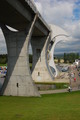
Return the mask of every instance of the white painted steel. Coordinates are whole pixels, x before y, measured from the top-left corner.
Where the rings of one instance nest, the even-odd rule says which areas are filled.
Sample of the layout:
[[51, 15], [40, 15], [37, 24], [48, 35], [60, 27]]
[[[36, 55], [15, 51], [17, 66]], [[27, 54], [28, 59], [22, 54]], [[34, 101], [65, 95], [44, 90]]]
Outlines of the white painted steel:
[[67, 32], [61, 28], [55, 25], [50, 25], [51, 31], [52, 29], [51, 36], [51, 41], [53, 41], [54, 42], [51, 49], [49, 53], [50, 57], [49, 62], [49, 66], [50, 66], [55, 69], [55, 72], [54, 77], [57, 77], [58, 73], [58, 71], [54, 62], [54, 51], [56, 44], [60, 42], [61, 41], [65, 41], [69, 40], [69, 36]]

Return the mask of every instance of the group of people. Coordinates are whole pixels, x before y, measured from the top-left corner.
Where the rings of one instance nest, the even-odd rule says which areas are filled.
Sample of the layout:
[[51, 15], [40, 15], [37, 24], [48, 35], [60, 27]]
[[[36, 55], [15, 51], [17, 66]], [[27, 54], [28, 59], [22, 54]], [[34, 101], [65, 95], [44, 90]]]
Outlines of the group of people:
[[[74, 82], [76, 82], [76, 80], [75, 73], [74, 73], [70, 76], [74, 78]], [[71, 92], [72, 89], [70, 85], [68, 88], [69, 93], [70, 92]], [[71, 81], [70, 79], [70, 83], [71, 85]]]

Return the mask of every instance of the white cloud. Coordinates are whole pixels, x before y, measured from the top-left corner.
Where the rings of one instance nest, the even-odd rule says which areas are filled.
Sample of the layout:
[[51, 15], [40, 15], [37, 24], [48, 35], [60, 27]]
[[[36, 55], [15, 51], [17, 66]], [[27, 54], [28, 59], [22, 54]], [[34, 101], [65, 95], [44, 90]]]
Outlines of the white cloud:
[[[74, 12], [73, 12], [75, 8], [79, 7], [80, 6], [76, 6], [78, 5], [74, 3], [78, 1], [79, 0], [33, 0], [35, 3], [39, 11], [43, 17], [47, 22], [47, 23], [52, 24], [50, 23], [55, 24], [65, 29], [69, 34], [72, 38], [72, 40], [71, 38], [69, 42], [70, 44], [73, 40], [74, 42], [78, 41], [78, 47], [80, 44], [79, 42], [80, 38], [80, 20], [76, 20], [75, 17]], [[6, 44], [5, 46], [4, 42], [5, 44], [5, 41], [1, 31], [0, 32], [0, 49], [2, 45], [5, 49]], [[70, 49], [69, 44], [66, 43], [65, 45], [64, 43], [64, 47], [67, 48], [69, 47]], [[77, 44], [75, 44], [75, 48], [77, 48]], [[4, 46], [3, 45], [4, 43]]]
[[[74, 46], [74, 48], [79, 49], [80, 45], [80, 41], [79, 43], [80, 39], [80, 20], [78, 20], [75, 18], [74, 9], [78, 7], [77, 4], [74, 3], [78, 1], [79, 0], [35, 0], [35, 4], [37, 1], [38, 5], [39, 3], [41, 7], [39, 8], [37, 4], [36, 4], [38, 9], [40, 10], [38, 11], [43, 11], [41, 13], [45, 20], [49, 23], [55, 24], [63, 28], [68, 32], [72, 39], [69, 40], [71, 41], [67, 41], [70, 43], [74, 41], [77, 42], [78, 40], [78, 47], [76, 43]], [[67, 44], [64, 44], [64, 48], [70, 48], [72, 47], [68, 45], [70, 44], [65, 43]], [[60, 48], [59, 44], [58, 47]], [[39, 9], [41, 8], [41, 10]]]
[[38, 9], [41, 14], [43, 13], [42, 9], [42, 5], [38, 2], [35, 3]]
[[65, 26], [66, 30], [70, 32], [73, 37], [73, 38], [78, 39], [80, 39], [80, 20], [76, 21], [74, 21], [70, 23], [66, 24], [65, 24], [64, 28]]
[[[73, 18], [73, 13], [74, 3], [65, 1], [61, 1], [51, 0], [53, 1], [49, 0], [37, 0], [39, 1], [35, 2], [39, 11], [44, 11], [42, 12], [41, 12], [43, 17], [46, 18], [47, 22], [52, 23], [50, 22], [55, 23], [59, 25], [66, 23], [65, 22], [65, 20], [71, 19], [72, 16]], [[39, 5], [42, 7], [37, 6]]]

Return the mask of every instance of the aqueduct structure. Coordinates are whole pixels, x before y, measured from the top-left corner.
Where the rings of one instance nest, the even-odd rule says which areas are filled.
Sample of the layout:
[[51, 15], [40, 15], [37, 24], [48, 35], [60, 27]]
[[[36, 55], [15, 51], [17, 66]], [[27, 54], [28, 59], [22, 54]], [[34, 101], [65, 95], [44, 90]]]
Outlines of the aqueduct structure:
[[[37, 10], [34, 4], [31, 0], [1, 0], [0, 3], [0, 26], [2, 30], [5, 37], [7, 47], [8, 55], [8, 69], [6, 79], [4, 83], [0, 92], [0, 95], [4, 95], [21, 96], [40, 96], [40, 95], [33, 81], [34, 80], [51, 81], [55, 78], [54, 77], [51, 72], [48, 61], [47, 62], [48, 49], [51, 39], [51, 30], [47, 23], [44, 20], [40, 14]], [[29, 63], [29, 51], [28, 47], [30, 42], [32, 47], [33, 53], [33, 58], [32, 73], [30, 72]], [[7, 26], [9, 26], [17, 30], [16, 32], [11, 31]]]

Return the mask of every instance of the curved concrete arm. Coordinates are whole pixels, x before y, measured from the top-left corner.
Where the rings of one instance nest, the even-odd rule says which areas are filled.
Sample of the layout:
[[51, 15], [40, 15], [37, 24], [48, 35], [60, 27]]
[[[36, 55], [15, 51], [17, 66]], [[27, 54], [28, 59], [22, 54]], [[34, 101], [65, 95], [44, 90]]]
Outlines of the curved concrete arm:
[[49, 66], [55, 69], [55, 73], [56, 74], [52, 73], [54, 76], [55, 78], [58, 74], [58, 71], [54, 62], [54, 51], [56, 44], [60, 42], [61, 41], [66, 41], [70, 39], [68, 38], [69, 36], [67, 32], [63, 29], [58, 26], [54, 25], [55, 24], [50, 24], [50, 27], [52, 31], [51, 32], [51, 42], [53, 42], [49, 52], [50, 59], [49, 60]]
[[60, 42], [60, 41], [64, 41], [68, 40], [68, 36], [63, 34], [55, 36], [52, 40], [54, 43], [52, 46], [52, 47], [49, 53], [50, 55], [49, 66], [50, 66], [55, 69], [55, 73], [54, 77], [56, 77], [58, 75], [58, 71], [54, 62], [54, 51], [56, 44]]

